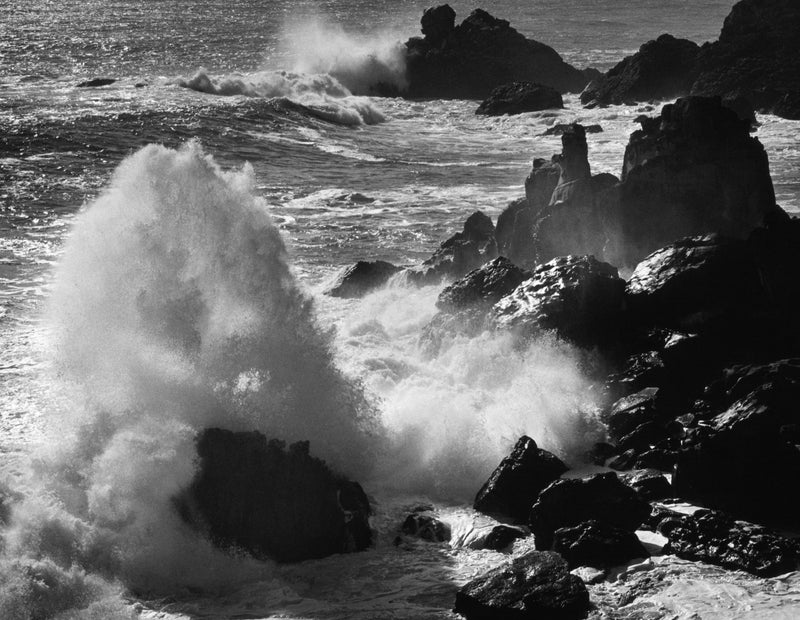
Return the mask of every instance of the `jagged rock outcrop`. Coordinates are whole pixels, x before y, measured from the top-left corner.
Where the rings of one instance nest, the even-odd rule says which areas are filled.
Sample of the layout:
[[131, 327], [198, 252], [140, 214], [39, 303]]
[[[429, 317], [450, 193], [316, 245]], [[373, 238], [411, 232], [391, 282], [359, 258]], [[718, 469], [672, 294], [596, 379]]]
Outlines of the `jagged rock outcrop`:
[[505, 517], [520, 523], [526, 522], [532, 505], [542, 490], [553, 481], [568, 470], [567, 466], [553, 454], [539, 448], [533, 439], [524, 435], [517, 442], [509, 456], [505, 457], [476, 495], [473, 507], [477, 510], [487, 514]]
[[663, 34], [655, 40], [643, 44], [637, 53], [624, 59], [602, 76], [592, 81], [581, 94], [581, 102], [587, 106], [631, 103], [647, 101], [662, 101], [689, 94], [695, 77], [695, 68], [699, 47], [696, 43], [685, 39], [678, 39], [668, 34]]
[[800, 5], [794, 0], [742, 0], [736, 4], [726, 18], [718, 41], [703, 47], [699, 52], [696, 71], [697, 77], [692, 87], [692, 93], [702, 95], [718, 95], [729, 98], [739, 96], [748, 100], [758, 111], [769, 112], [791, 119], [800, 119], [800, 36]]
[[430, 258], [423, 262], [421, 266], [406, 270], [408, 280], [416, 284], [431, 284], [446, 278], [454, 279], [459, 278], [498, 256], [497, 247], [494, 235], [494, 226], [491, 219], [479, 210], [468, 217], [461, 232], [455, 234], [442, 243]]
[[473, 579], [457, 592], [454, 611], [470, 620], [505, 620], [509, 619], [530, 620], [572, 620], [586, 617], [589, 609], [589, 593], [580, 578], [569, 573], [566, 562], [555, 553], [532, 551]]
[[[645, 43], [636, 54], [623, 60], [605, 74], [593, 80], [581, 95], [582, 102], [588, 105], [662, 100], [688, 95], [720, 96], [735, 109], [744, 110], [748, 108], [793, 119], [800, 119], [800, 36], [800, 5], [793, 0], [743, 0], [734, 5], [724, 22], [719, 40], [699, 47], [691, 41], [678, 39], [666, 34], [653, 41]], [[747, 112], [743, 118], [751, 118]]]
[[618, 187], [618, 197], [603, 214], [608, 240], [603, 255], [606, 260], [620, 266], [632, 266], [658, 248], [686, 236], [716, 233], [735, 238], [745, 238], [777, 209], [766, 152], [760, 142], [749, 135], [747, 122], [741, 120], [717, 98], [688, 97], [664, 106], [658, 118], [641, 117], [642, 129], [633, 133], [626, 148], [621, 182]]
[[742, 365], [727, 369], [719, 380], [708, 387], [689, 415], [684, 418], [684, 438], [678, 455], [673, 483], [677, 495], [710, 507], [726, 510], [736, 516], [785, 525], [796, 524], [800, 513], [796, 503], [787, 501], [787, 496], [800, 478], [800, 416], [797, 405], [800, 400], [800, 359], [789, 359], [762, 365]]
[[735, 570], [743, 570], [765, 578], [796, 570], [800, 561], [800, 545], [797, 540], [792, 540], [766, 528], [742, 521], [736, 521], [725, 513], [709, 510], [699, 510], [690, 516], [670, 511], [660, 510], [652, 520], [655, 530], [667, 537], [668, 543], [662, 551], [689, 560], [704, 562]]
[[448, 5], [426, 10], [422, 20], [424, 38], [413, 38], [406, 42], [408, 88], [401, 94], [413, 98], [485, 99], [495, 87], [517, 81], [526, 81], [549, 86], [561, 92], [580, 92], [594, 73], [581, 71], [566, 63], [554, 49], [542, 43], [526, 38], [509, 25], [508, 21], [496, 18], [481, 9], [475, 9], [460, 25], [455, 25], [455, 13]]
[[477, 109], [475, 114], [491, 116], [512, 115], [549, 109], [558, 109], [563, 108], [563, 101], [560, 93], [552, 87], [530, 82], [514, 82], [496, 87]]
[[442, 290], [437, 299], [436, 305], [440, 310], [452, 312], [478, 306], [487, 309], [502, 298], [513, 291], [520, 283], [530, 277], [530, 273], [518, 267], [503, 256], [499, 256], [480, 267], [470, 272], [462, 278]]
[[607, 568], [621, 565], [638, 558], [646, 558], [650, 555], [645, 549], [634, 532], [609, 525], [607, 523], [590, 520], [571, 527], [557, 529], [554, 535], [553, 550], [563, 557], [571, 569], [581, 566], [589, 566], [597, 568]]
[[529, 515], [529, 527], [534, 535], [537, 549], [551, 549], [555, 531], [562, 528], [576, 526], [586, 521], [593, 520], [632, 532], [647, 519], [651, 511], [650, 505], [638, 496], [634, 490], [621, 482], [615, 473], [603, 473], [580, 479], [558, 479], [541, 492]]
[[584, 346], [591, 346], [603, 343], [615, 337], [622, 308], [625, 284], [613, 266], [598, 261], [590, 256], [564, 256], [536, 268], [531, 278], [523, 282], [510, 294], [499, 301], [492, 309], [492, 321], [496, 327], [504, 329], [515, 329], [527, 334], [531, 334], [541, 330], [554, 330], [562, 337]]
[[324, 293], [334, 297], [349, 298], [361, 297], [371, 291], [384, 285], [396, 273], [403, 269], [385, 261], [378, 260], [374, 261], [359, 261], [343, 270], [332, 285]]
[[371, 544], [372, 536], [369, 525], [370, 505], [360, 485], [334, 474], [324, 462], [309, 455], [309, 442], [299, 442], [286, 448], [282, 441], [268, 439], [259, 432], [234, 432], [212, 427], [202, 432], [197, 440], [199, 469], [190, 487], [175, 500], [183, 519], [207, 535], [216, 544], [224, 548], [233, 547], [244, 550], [259, 558], [268, 558], [281, 562], [291, 562], [365, 549]]

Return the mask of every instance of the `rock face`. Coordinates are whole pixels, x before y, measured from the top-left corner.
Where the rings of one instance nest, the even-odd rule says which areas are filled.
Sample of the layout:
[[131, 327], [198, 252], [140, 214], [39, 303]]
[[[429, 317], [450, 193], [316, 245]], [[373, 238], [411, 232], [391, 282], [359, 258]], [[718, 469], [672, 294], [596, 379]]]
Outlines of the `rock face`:
[[633, 532], [596, 521], [587, 521], [573, 527], [558, 529], [554, 535], [553, 549], [565, 559], [571, 569], [581, 566], [589, 566], [597, 568], [607, 568], [624, 564], [636, 558], [648, 558], [649, 554]]
[[189, 489], [176, 499], [180, 513], [190, 524], [206, 532], [218, 546], [242, 548], [257, 557], [289, 562], [322, 557], [332, 554], [362, 550], [372, 544], [368, 519], [370, 514], [369, 503], [361, 487], [332, 473], [323, 461], [310, 456], [308, 441], [291, 445], [287, 451], [283, 442], [268, 439], [258, 432], [236, 432], [213, 428], [203, 431], [197, 442], [199, 470]]
[[568, 256], [558, 258], [536, 268], [532, 277], [521, 284], [510, 294], [497, 303], [492, 310], [494, 324], [501, 328], [514, 328], [530, 333], [545, 329], [554, 330], [563, 337], [587, 347], [614, 337], [615, 325], [622, 307], [625, 282], [618, 277], [617, 269], [590, 256]]
[[510, 563], [494, 569], [466, 584], [457, 592], [454, 611], [470, 620], [525, 620], [572, 620], [586, 617], [589, 607], [589, 594], [581, 580], [568, 572], [566, 562], [554, 553], [534, 551], [514, 559]]
[[574, 527], [586, 521], [593, 520], [632, 532], [650, 515], [650, 506], [629, 487], [622, 483], [614, 472], [594, 475], [583, 479], [561, 479], [554, 482], [541, 492], [530, 512], [529, 525], [534, 535], [537, 549], [547, 549], [551, 548], [556, 530], [567, 527]]
[[800, 546], [797, 541], [786, 538], [766, 528], [733, 519], [724, 513], [710, 510], [699, 510], [691, 516], [666, 512], [660, 514], [655, 529], [669, 540], [663, 551], [688, 560], [699, 561], [736, 570], [743, 570], [765, 578], [796, 570], [800, 559]]
[[758, 111], [773, 113], [791, 119], [800, 119], [800, 36], [800, 5], [792, 0], [743, 0], [736, 4], [726, 18], [718, 41], [701, 49], [697, 63], [697, 77], [692, 88], [693, 94], [731, 96], [745, 96]]
[[519, 439], [510, 455], [505, 458], [478, 492], [473, 507], [477, 510], [486, 514], [504, 516], [522, 524], [527, 520], [531, 507], [538, 495], [544, 488], [568, 469], [562, 461], [552, 454], [539, 448], [531, 438], [524, 436]]
[[466, 220], [462, 231], [455, 234], [441, 244], [434, 254], [419, 267], [407, 270], [407, 274], [410, 281], [417, 284], [432, 284], [444, 278], [458, 278], [498, 256], [496, 242], [494, 236], [494, 226], [490, 218], [477, 210]]
[[477, 306], [488, 308], [515, 289], [518, 285], [529, 277], [530, 273], [520, 268], [501, 256], [472, 271], [443, 290], [438, 297], [436, 304], [439, 309], [445, 311], [456, 311]]
[[484, 100], [476, 110], [476, 114], [489, 116], [512, 115], [549, 109], [563, 109], [563, 101], [559, 92], [551, 87], [529, 82], [514, 82], [494, 88], [488, 98]]
[[688, 95], [695, 77], [694, 72], [699, 46], [693, 42], [685, 39], [677, 39], [668, 34], [663, 34], [657, 39], [644, 44], [637, 53], [624, 59], [601, 77], [591, 82], [581, 94], [581, 102], [589, 106], [632, 103], [646, 101], [660, 101]]
[[797, 503], [786, 501], [786, 494], [800, 476], [800, 453], [796, 447], [800, 440], [800, 418], [797, 407], [800, 397], [800, 359], [790, 359], [763, 365], [736, 366], [725, 371], [721, 379], [708, 387], [686, 422], [685, 438], [679, 451], [673, 482], [676, 494], [707, 506], [725, 510], [737, 516], [788, 525], [796, 523], [799, 515]]
[[800, 6], [793, 0], [742, 0], [735, 5], [725, 21], [718, 41], [698, 47], [692, 42], [664, 35], [643, 45], [638, 53], [625, 59], [602, 76], [592, 81], [581, 95], [582, 102], [590, 105], [666, 99], [687, 95], [720, 96], [727, 101], [746, 101], [749, 107], [792, 119], [800, 119], [800, 42], [796, 34], [800, 29]]
[[324, 293], [333, 297], [350, 298], [361, 297], [367, 293], [383, 285], [396, 273], [402, 269], [388, 262], [377, 260], [379, 261], [359, 261], [346, 269], [338, 276], [337, 281]]
[[625, 152], [622, 179], [618, 189], [618, 199], [604, 216], [608, 240], [603, 256], [613, 264], [631, 266], [656, 249], [683, 237], [714, 232], [734, 238], [744, 238], [777, 208], [766, 153], [759, 141], [749, 136], [747, 124], [717, 98], [688, 97], [663, 107], [659, 118], [653, 119], [642, 118], [642, 129], [633, 133]]
[[495, 87], [518, 81], [526, 81], [549, 86], [561, 92], [580, 92], [589, 80], [588, 75], [564, 62], [557, 52], [547, 45], [526, 38], [509, 25], [507, 21], [495, 18], [484, 10], [476, 9], [459, 25], [455, 25], [455, 13], [447, 4], [425, 11], [422, 21], [423, 38], [412, 38], [406, 43], [408, 88], [403, 94], [411, 98], [485, 99]]

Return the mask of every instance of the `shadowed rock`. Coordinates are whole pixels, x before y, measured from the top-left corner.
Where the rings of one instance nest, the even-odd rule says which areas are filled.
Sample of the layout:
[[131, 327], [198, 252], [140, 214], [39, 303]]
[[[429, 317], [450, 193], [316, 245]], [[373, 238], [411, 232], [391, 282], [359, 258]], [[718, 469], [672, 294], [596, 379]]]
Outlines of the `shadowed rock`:
[[489, 116], [512, 115], [549, 109], [558, 109], [563, 108], [563, 100], [558, 91], [550, 87], [528, 82], [515, 82], [494, 88], [487, 99], [483, 101], [476, 110], [476, 114]]
[[342, 271], [333, 285], [324, 293], [334, 297], [347, 298], [354, 298], [361, 297], [369, 292], [386, 284], [393, 274], [400, 272], [401, 268], [385, 261], [360, 261]]
[[609, 525], [606, 523], [590, 520], [573, 527], [562, 528], [555, 531], [553, 549], [565, 559], [571, 569], [581, 566], [589, 566], [597, 568], [607, 568], [624, 564], [636, 558], [646, 558], [650, 555], [633, 532]]

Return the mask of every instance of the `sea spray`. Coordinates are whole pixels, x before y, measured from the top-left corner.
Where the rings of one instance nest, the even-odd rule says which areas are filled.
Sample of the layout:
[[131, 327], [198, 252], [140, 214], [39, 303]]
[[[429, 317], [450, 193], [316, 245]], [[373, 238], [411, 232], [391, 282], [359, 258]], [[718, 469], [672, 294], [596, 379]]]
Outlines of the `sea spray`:
[[579, 350], [549, 332], [532, 339], [521, 339], [509, 331], [484, 332], [474, 336], [446, 338], [437, 354], [431, 356], [418, 340], [422, 330], [436, 312], [435, 301], [441, 287], [408, 288], [399, 276], [389, 286], [370, 295], [349, 310], [341, 322], [339, 350], [343, 365], [352, 373], [365, 377], [365, 384], [381, 401], [381, 413], [389, 444], [379, 464], [373, 485], [395, 492], [424, 494], [434, 499], [471, 503], [477, 490], [522, 434], [527, 434], [571, 464], [579, 465], [591, 444], [602, 437], [602, 428], [596, 418], [595, 390], [582, 370], [592, 354]]
[[231, 96], [238, 95], [273, 99], [277, 98], [291, 103], [310, 114], [327, 121], [344, 125], [378, 124], [384, 121], [385, 117], [378, 107], [367, 97], [355, 96], [333, 76], [322, 73], [297, 73], [282, 71], [262, 71], [244, 75], [238, 74], [215, 77], [209, 75], [205, 68], [200, 68], [191, 78], [178, 80], [177, 85], [196, 91], [219, 96]]
[[235, 430], [258, 430], [285, 441], [310, 440], [312, 451], [335, 469], [357, 479], [370, 473], [380, 440], [374, 413], [358, 384], [345, 377], [332, 362], [330, 334], [318, 327], [310, 300], [301, 292], [287, 263], [285, 246], [262, 201], [254, 195], [252, 169], [224, 173], [194, 142], [177, 151], [150, 145], [122, 162], [104, 193], [78, 217], [55, 276], [48, 318], [60, 390], [73, 394], [72, 402], [50, 413], [48, 439], [33, 459], [24, 499], [14, 505], [4, 534], [0, 576], [0, 609], [4, 618], [45, 617], [118, 598], [122, 587], [141, 593], [175, 593], [186, 587], [209, 591], [268, 574], [269, 565], [222, 553], [182, 523], [173, 504], [174, 496], [189, 484], [195, 472], [195, 435], [205, 427], [219, 426]]
[[296, 71], [307, 73], [323, 73], [333, 76], [356, 95], [375, 95], [377, 89], [401, 91], [407, 89], [406, 68], [406, 48], [403, 41], [405, 37], [391, 30], [374, 31], [367, 35], [347, 32], [341, 25], [321, 16], [285, 24], [283, 30], [283, 38], [288, 55], [294, 59]]

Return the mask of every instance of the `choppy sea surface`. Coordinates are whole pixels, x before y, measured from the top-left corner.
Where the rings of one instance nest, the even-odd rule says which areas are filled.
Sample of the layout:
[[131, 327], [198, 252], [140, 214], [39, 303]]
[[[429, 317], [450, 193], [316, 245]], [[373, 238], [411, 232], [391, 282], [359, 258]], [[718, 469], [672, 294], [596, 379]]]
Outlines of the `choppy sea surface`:
[[[402, 511], [417, 500], [433, 501], [456, 529], [468, 530], [476, 519], [467, 506], [490, 471], [524, 432], [571, 463], [597, 435], [591, 387], [577, 354], [562, 343], [543, 339], [522, 350], [505, 335], [452, 340], [435, 356], [418, 347], [419, 332], [434, 313], [438, 286], [413, 289], [398, 281], [360, 301], [334, 300], [319, 294], [340, 269], [358, 259], [383, 259], [406, 265], [424, 258], [477, 208], [494, 217], [520, 194], [532, 159], [560, 151], [560, 138], [541, 135], [554, 123], [577, 121], [604, 127], [588, 139], [592, 171], [619, 174], [625, 145], [639, 114], [658, 111], [649, 105], [585, 110], [569, 95], [564, 110], [497, 118], [476, 117], [474, 100], [413, 102], [364, 96], [373, 78], [403, 80], [399, 43], [416, 33], [425, 1], [383, 1], [133, 0], [9, 0], [0, 9], [0, 471], [15, 505], [0, 557], [0, 618], [448, 618], [456, 586], [506, 558], [503, 554], [410, 542], [393, 545]], [[188, 532], [171, 510], [170, 497], [193, 477], [193, 433], [211, 425], [255, 429], [289, 440], [311, 439], [312, 451], [363, 483], [375, 501], [378, 544], [368, 552], [278, 568], [224, 555]], [[572, 64], [606, 69], [663, 31], [700, 42], [715, 39], [733, 1], [506, 0], [483, 6], [524, 33], [553, 46]], [[800, 578], [757, 579], [668, 558], [592, 590], [599, 618], [793, 618], [800, 603]], [[800, 212], [800, 124], [762, 115], [756, 135], [766, 146], [779, 205]], [[650, 575], [651, 592], [631, 604], [618, 599], [644, 573]], [[77, 88], [77, 83], [101, 76], [117, 80], [101, 88]], [[452, 2], [460, 20], [475, 6]]]

